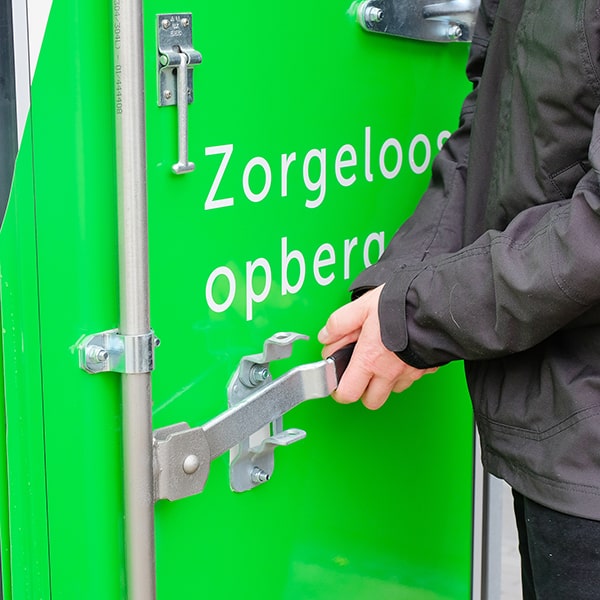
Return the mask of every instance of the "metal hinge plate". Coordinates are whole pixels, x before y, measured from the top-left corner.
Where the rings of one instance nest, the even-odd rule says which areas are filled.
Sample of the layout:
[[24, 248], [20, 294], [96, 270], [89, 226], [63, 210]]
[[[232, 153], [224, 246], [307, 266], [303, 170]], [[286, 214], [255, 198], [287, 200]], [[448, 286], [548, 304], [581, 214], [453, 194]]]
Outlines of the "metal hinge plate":
[[193, 67], [201, 63], [202, 59], [201, 53], [194, 49], [192, 43], [192, 13], [172, 13], [170, 14], [158, 14], [157, 19], [157, 41], [159, 57], [158, 64], [158, 106], [173, 106], [177, 104], [177, 71], [182, 59], [182, 55], [186, 57], [187, 65], [187, 103], [193, 102]]
[[357, 6], [357, 17], [359, 22], [367, 31], [427, 41], [442, 42], [471, 42], [480, 0], [450, 0], [437, 2], [430, 0], [365, 0]]

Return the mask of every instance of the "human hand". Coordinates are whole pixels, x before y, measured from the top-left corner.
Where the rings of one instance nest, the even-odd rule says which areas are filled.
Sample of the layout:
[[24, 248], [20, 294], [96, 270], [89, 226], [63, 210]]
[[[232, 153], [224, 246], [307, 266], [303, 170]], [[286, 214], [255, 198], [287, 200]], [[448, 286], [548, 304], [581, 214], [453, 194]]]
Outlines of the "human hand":
[[387, 349], [381, 341], [378, 311], [379, 299], [383, 285], [366, 293], [356, 300], [341, 307], [330, 316], [325, 326], [319, 333], [318, 340], [324, 344], [323, 356], [328, 357], [342, 347], [352, 342], [357, 343], [348, 366], [336, 390], [332, 395], [335, 400], [341, 403], [351, 403], [361, 399], [365, 407], [374, 410], [380, 408], [386, 401], [392, 391], [400, 393], [425, 374], [435, 372], [437, 368], [421, 370], [408, 365], [393, 352]]

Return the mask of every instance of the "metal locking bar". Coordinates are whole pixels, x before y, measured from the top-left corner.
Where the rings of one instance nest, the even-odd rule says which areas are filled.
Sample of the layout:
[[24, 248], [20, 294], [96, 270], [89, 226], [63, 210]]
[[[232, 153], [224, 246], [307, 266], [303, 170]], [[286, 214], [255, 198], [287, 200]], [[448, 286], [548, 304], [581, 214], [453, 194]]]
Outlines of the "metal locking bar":
[[188, 106], [193, 100], [193, 68], [202, 62], [202, 55], [192, 47], [192, 13], [176, 13], [174, 14], [161, 14], [157, 16], [158, 72], [158, 103], [160, 107], [177, 105], [178, 114], [178, 161], [172, 167], [174, 174], [183, 174], [195, 170], [195, 164], [189, 161], [188, 154]]
[[[191, 428], [186, 422], [155, 430], [154, 435], [155, 499], [174, 500], [202, 492], [208, 476], [211, 461], [231, 449], [237, 448], [230, 472], [232, 488], [236, 491], [244, 491], [268, 480], [272, 471], [272, 458], [268, 456], [276, 446], [286, 445], [305, 436], [300, 430], [278, 431], [263, 438], [258, 447], [250, 447], [249, 438], [271, 423], [278, 423], [283, 415], [304, 401], [328, 396], [335, 389], [350, 359], [352, 347], [346, 347], [325, 360], [296, 367], [275, 380], [265, 373], [271, 360], [289, 356], [293, 341], [306, 337], [291, 333], [280, 333], [268, 339], [263, 354], [244, 358], [230, 385], [230, 408], [201, 427]], [[247, 378], [256, 366], [260, 372], [255, 385]]]
[[362, 27], [368, 31], [426, 41], [445, 42], [468, 42], [472, 40], [473, 31], [478, 11], [480, 0], [450, 0], [435, 2], [428, 0], [364, 0], [357, 6], [357, 18]]

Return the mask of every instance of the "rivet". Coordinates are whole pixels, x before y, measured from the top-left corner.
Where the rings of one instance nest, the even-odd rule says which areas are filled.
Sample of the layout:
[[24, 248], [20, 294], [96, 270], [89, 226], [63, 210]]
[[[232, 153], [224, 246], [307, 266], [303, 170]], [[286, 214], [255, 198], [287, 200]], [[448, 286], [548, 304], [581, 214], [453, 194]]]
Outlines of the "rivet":
[[189, 19], [186, 17], [185, 17], [181, 19], [181, 22], [182, 26], [187, 27], [189, 24]]
[[165, 30], [169, 28], [171, 24], [169, 20], [167, 19], [163, 19], [161, 23], [162, 26]]
[[166, 99], [168, 100], [172, 98], [172, 92], [169, 90], [165, 90], [163, 94], [165, 98]]
[[185, 459], [183, 463], [183, 469], [185, 473], [189, 475], [193, 474], [197, 471], [200, 466], [200, 461], [197, 455], [188, 455]]

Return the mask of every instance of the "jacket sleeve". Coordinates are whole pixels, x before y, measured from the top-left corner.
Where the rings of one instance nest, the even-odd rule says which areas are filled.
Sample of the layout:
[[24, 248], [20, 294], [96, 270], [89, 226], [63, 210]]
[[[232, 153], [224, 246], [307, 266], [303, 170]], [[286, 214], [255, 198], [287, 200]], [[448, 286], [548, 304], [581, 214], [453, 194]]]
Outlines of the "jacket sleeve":
[[433, 162], [431, 182], [413, 214], [396, 233], [377, 264], [363, 272], [353, 283], [352, 288], [355, 294], [383, 283], [400, 263], [415, 263], [424, 261], [439, 254], [458, 250], [463, 244], [463, 205], [465, 196], [466, 176], [471, 128], [480, 81], [492, 28], [497, 1], [483, 0], [480, 7], [466, 70], [468, 79], [473, 83], [473, 90], [465, 99], [460, 113], [459, 127], [446, 142]]
[[531, 348], [600, 304], [600, 108], [595, 115], [589, 154], [592, 169], [580, 180], [571, 199], [530, 208], [517, 215], [504, 231], [489, 231], [469, 246], [421, 265], [397, 264], [387, 280], [380, 299], [379, 312], [383, 343], [409, 364], [421, 368], [442, 364], [454, 359], [480, 360], [514, 353]]

